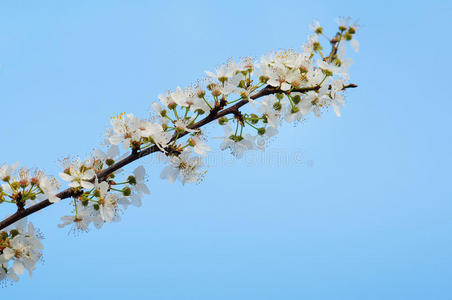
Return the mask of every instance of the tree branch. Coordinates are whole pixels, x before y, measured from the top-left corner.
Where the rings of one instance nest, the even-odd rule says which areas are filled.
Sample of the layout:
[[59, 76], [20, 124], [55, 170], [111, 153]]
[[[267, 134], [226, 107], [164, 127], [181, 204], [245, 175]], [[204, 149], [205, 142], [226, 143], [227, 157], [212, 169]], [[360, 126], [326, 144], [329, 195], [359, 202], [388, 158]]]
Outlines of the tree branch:
[[[104, 181], [109, 175], [121, 168], [143, 157], [155, 152], [162, 151], [155, 145], [138, 152], [134, 151], [128, 156], [102, 171], [97, 174], [98, 181]], [[25, 209], [20, 209], [15, 213], [6, 218], [0, 222], [0, 230], [8, 226], [25, 217], [43, 209], [53, 204], [53, 203], [46, 199]], [[197, 129], [205, 125], [226, 115], [237, 113], [239, 108], [240, 108], [249, 102], [246, 98], [229, 107], [221, 110], [213, 110], [205, 118], [190, 126], [190, 129]], [[264, 96], [274, 94], [283, 93], [285, 94], [290, 93], [270, 86], [266, 86], [258, 92], [250, 97], [250, 99], [255, 100]], [[74, 196], [74, 192], [71, 187], [55, 195], [62, 200]], [[315, 91], [320, 89], [320, 85], [313, 87], [308, 87], [290, 90], [290, 92], [302, 92]], [[343, 89], [358, 87], [354, 84], [350, 84], [343, 86]], [[185, 132], [178, 135], [178, 139], [184, 136], [189, 132]], [[170, 142], [175, 140], [177, 136], [173, 136]]]

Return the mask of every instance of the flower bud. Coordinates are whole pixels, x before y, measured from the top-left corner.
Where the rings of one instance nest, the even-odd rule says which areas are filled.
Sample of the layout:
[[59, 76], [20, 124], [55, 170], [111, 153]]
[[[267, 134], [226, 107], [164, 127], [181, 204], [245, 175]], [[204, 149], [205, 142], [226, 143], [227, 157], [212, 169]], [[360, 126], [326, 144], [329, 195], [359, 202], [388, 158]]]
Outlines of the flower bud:
[[130, 175], [129, 177], [128, 175], [127, 182], [132, 185], [136, 185], [137, 181], [136, 183], [136, 178], [132, 175]]
[[226, 117], [222, 117], [218, 119], [219, 124], [223, 126], [224, 125], [228, 123], [228, 118]]
[[14, 229], [10, 231], [11, 238], [13, 238], [21, 233], [16, 229]]
[[198, 115], [202, 115], [206, 112], [204, 110], [200, 109], [196, 109], [195, 112], [196, 113], [200, 114]]
[[321, 51], [323, 49], [320, 43], [318, 42], [314, 42], [313, 45], [313, 49], [316, 51]]
[[259, 122], [259, 118], [256, 114], [252, 114], [250, 115], [251, 119], [250, 117], [250, 122], [253, 124], [257, 124]]
[[162, 124], [162, 128], [165, 132], [168, 128], [168, 125], [165, 123]]
[[124, 187], [122, 190], [122, 194], [125, 196], [129, 196], [131, 195], [131, 191], [130, 187]]

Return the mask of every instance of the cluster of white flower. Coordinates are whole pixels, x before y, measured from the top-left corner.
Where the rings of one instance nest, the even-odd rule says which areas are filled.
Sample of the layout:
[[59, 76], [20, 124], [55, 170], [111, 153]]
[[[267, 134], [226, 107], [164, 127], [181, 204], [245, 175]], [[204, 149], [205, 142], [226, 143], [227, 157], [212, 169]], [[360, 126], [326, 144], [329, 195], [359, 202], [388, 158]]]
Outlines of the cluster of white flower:
[[42, 257], [42, 251], [44, 248], [40, 240], [41, 237], [36, 233], [32, 223], [27, 224], [27, 219], [22, 219], [14, 224], [15, 228], [11, 226], [0, 232], [0, 282], [7, 279], [14, 281], [18, 281], [19, 277], [18, 276], [24, 273], [25, 269], [29, 272], [30, 277], [32, 276], [32, 272], [35, 268], [36, 264]]
[[[229, 151], [236, 157], [242, 157], [247, 150], [264, 150], [270, 138], [276, 135], [283, 122], [293, 122], [300, 121], [312, 112], [318, 117], [330, 106], [340, 117], [340, 109], [344, 104], [344, 89], [350, 87], [348, 69], [353, 61], [345, 57], [347, 41], [357, 51], [360, 45], [354, 37], [358, 27], [349, 23], [350, 19], [339, 19], [339, 31], [331, 38], [326, 37], [318, 21], [311, 26], [314, 33], [300, 51], [279, 51], [262, 57], [257, 61], [249, 57], [236, 62], [230, 61], [220, 66], [214, 72], [206, 71], [207, 77], [192, 87], [178, 88], [158, 96], [160, 103], [152, 103], [153, 113], [149, 119], [142, 119], [132, 114], [123, 113], [111, 119], [112, 127], [107, 128], [104, 143], [108, 148], [107, 152], [97, 149], [86, 160], [66, 158], [62, 162], [63, 171], [58, 175], [69, 184], [74, 210], [72, 215], [62, 217], [61, 227], [71, 225], [74, 231], [87, 231], [91, 223], [99, 229], [104, 223], [118, 221], [122, 212], [130, 205], [141, 207], [142, 195], [151, 193], [145, 183], [146, 168], [140, 166], [122, 180], [116, 179], [125, 171], [119, 168], [143, 156], [157, 151], [164, 154], [166, 165], [159, 176], [172, 182], [180, 180], [182, 184], [202, 181], [205, 175], [203, 159], [210, 150], [201, 127], [215, 120], [223, 127], [225, 133], [220, 148]], [[4, 182], [0, 188], [0, 202], [15, 203], [20, 211], [36, 200], [48, 198], [50, 202], [58, 202], [59, 183], [56, 179], [48, 177], [39, 171], [32, 174], [25, 168], [19, 169], [18, 176], [12, 177], [19, 165], [5, 166], [0, 167], [0, 179]], [[4, 277], [16, 280], [26, 267], [31, 272], [40, 256], [42, 247], [30, 222], [27, 233], [23, 228], [0, 233], [0, 282]], [[320, 39], [327, 38], [331, 50], [325, 55]], [[122, 156], [119, 145], [126, 150], [131, 150], [130, 157], [126, 152]], [[241, 107], [250, 102], [247, 110]], [[8, 264], [14, 259], [13, 266]]]
[[60, 184], [55, 178], [49, 177], [42, 171], [31, 171], [24, 167], [19, 169], [19, 163], [12, 165], [3, 165], [0, 169], [0, 180], [4, 182], [0, 185], [0, 202], [13, 203], [17, 205], [20, 209], [33, 204], [39, 200], [49, 199], [50, 202], [57, 202], [61, 200], [57, 196], [57, 195]]
[[77, 159], [72, 160], [66, 159], [62, 161], [64, 172], [60, 173], [60, 177], [68, 183], [74, 192], [73, 200], [74, 211], [74, 215], [66, 216], [61, 218], [63, 222], [59, 226], [73, 225], [74, 230], [86, 231], [92, 222], [96, 228], [100, 228], [105, 222], [109, 223], [120, 219], [120, 212], [124, 210], [130, 205], [141, 207], [141, 199], [143, 194], [151, 193], [145, 184], [145, 170], [143, 166], [139, 166], [134, 170], [133, 175], [128, 176], [123, 182], [119, 182], [115, 181], [117, 176], [124, 171], [119, 169], [109, 174], [105, 179], [99, 178], [99, 173], [124, 157], [119, 157], [120, 152], [117, 146], [112, 145], [106, 153], [98, 149], [94, 150], [93, 155], [84, 161]]

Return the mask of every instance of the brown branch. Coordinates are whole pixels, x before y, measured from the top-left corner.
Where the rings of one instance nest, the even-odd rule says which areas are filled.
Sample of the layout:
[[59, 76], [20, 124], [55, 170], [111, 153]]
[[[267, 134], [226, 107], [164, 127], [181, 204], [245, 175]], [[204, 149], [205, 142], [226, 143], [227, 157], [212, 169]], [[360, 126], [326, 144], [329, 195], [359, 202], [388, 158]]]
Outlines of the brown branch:
[[[155, 152], [162, 151], [155, 145], [138, 152], [134, 151], [128, 156], [102, 171], [97, 174], [97, 178], [101, 181], [105, 180], [109, 175], [121, 168], [143, 157]], [[249, 102], [246, 98], [229, 107], [221, 110], [212, 110], [212, 112], [203, 119], [190, 126], [190, 129], [196, 129], [201, 127], [228, 114], [234, 114], [238, 113], [240, 108]], [[0, 230], [27, 216], [54, 204], [47, 199], [31, 206], [25, 209], [20, 209], [15, 213], [6, 218], [0, 222]], [[282, 93], [289, 93], [270, 86], [266, 86], [257, 93], [249, 97], [253, 100], [260, 98], [267, 95]], [[55, 195], [62, 200], [74, 196], [74, 192], [71, 187]], [[290, 92], [305, 92], [318, 90], [321, 86], [316, 86], [314, 87], [309, 87], [294, 89]], [[343, 89], [358, 87], [354, 84], [347, 84]], [[179, 134], [178, 139], [188, 134], [186, 131], [185, 133]], [[175, 140], [177, 136], [173, 136], [170, 142]]]

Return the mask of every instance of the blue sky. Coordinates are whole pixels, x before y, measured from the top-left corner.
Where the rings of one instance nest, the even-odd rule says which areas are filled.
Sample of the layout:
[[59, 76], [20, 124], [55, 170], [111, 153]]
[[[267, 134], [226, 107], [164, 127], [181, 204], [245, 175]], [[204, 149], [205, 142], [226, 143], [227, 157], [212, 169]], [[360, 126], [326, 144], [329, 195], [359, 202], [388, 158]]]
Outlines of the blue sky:
[[32, 280], [24, 276], [18, 284], [1, 290], [2, 299], [105, 299], [277, 299], [451, 299], [452, 254], [451, 131], [450, 60], [452, 3], [446, 1], [188, 1], [0, 1], [0, 141], [0, 162], [11, 163], [19, 161], [30, 167], [39, 167], [52, 174], [59, 173], [58, 160], [68, 155], [86, 155], [100, 141], [111, 116], [126, 111], [145, 117], [157, 95], [179, 85], [186, 86], [229, 58], [260, 55], [276, 49], [299, 47], [306, 39], [309, 24], [317, 18], [331, 33], [337, 16], [357, 17], [362, 27], [358, 36], [361, 46], [360, 53], [350, 55], [356, 61], [351, 70], [352, 81], [360, 87], [347, 93], [347, 104], [340, 119], [331, 112], [319, 119], [312, 117], [295, 127], [286, 125], [267, 151], [298, 158], [298, 163], [260, 163], [259, 155], [237, 162], [224, 153], [213, 153], [220, 162], [210, 167], [205, 181], [199, 185], [172, 185], [159, 179], [160, 167], [148, 158], [150, 195], [140, 209], [128, 209], [121, 222], [75, 237], [56, 227], [61, 216], [71, 209], [65, 201], [30, 218], [45, 235], [45, 262], [39, 265]]

